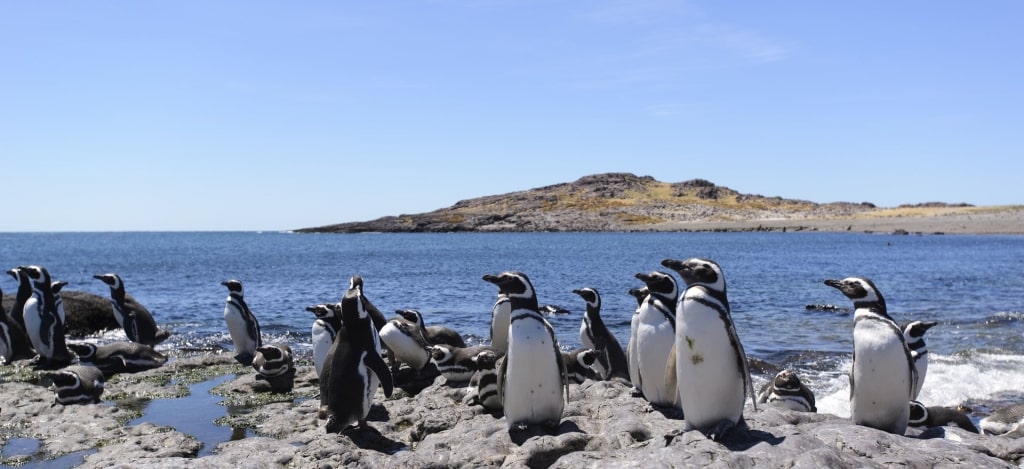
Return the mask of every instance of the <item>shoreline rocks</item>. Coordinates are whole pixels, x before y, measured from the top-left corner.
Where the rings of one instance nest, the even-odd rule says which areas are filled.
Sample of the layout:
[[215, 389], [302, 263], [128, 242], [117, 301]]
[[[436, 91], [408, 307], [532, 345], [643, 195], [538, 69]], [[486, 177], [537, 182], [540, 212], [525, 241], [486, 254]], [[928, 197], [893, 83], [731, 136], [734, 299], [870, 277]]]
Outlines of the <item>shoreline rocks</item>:
[[[629, 385], [621, 381], [592, 381], [570, 386], [570, 398], [556, 434], [545, 434], [538, 431], [509, 432], [502, 414], [463, 404], [466, 383], [451, 384], [438, 375], [417, 394], [399, 390], [387, 401], [379, 390], [368, 420], [371, 428], [340, 435], [326, 433], [318, 418], [317, 377], [310, 363], [298, 363], [294, 389], [286, 394], [258, 393], [252, 389], [256, 373], [236, 363], [226, 354], [176, 357], [162, 368], [111, 378], [101, 404], [53, 406], [53, 393], [33, 372], [10, 366], [0, 368], [0, 445], [38, 440], [39, 448], [31, 454], [4, 458], [0, 464], [19, 464], [28, 460], [81, 457], [80, 467], [420, 467], [634, 467], [726, 465], [730, 467], [880, 467], [898, 463], [916, 466], [968, 465], [978, 467], [1012, 467], [1024, 461], [1024, 440], [974, 434], [952, 426], [910, 431], [903, 437], [852, 424], [849, 420], [828, 414], [802, 413], [760, 404], [756, 412], [748, 402], [745, 414], [750, 431], [717, 444], [697, 432], [682, 432], [683, 421], [666, 415], [631, 394]], [[245, 429], [235, 441], [227, 436], [204, 447], [198, 436], [147, 421], [147, 399], [167, 399], [187, 405], [190, 386], [216, 379], [220, 383], [209, 392], [221, 399], [224, 413], [209, 416], [209, 425]]]

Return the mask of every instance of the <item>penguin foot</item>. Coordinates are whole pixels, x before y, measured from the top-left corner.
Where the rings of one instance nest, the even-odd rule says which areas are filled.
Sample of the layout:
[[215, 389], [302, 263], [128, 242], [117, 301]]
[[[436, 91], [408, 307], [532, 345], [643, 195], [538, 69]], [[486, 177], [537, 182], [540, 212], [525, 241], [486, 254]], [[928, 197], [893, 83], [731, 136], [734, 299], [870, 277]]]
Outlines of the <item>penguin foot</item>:
[[630, 396], [633, 397], [642, 398], [643, 394], [641, 390], [635, 387], [632, 387], [630, 391]]
[[722, 442], [727, 436], [738, 435], [749, 429], [745, 421], [741, 416], [738, 422], [733, 423], [730, 419], [725, 419], [719, 422], [706, 431], [702, 431], [706, 437], [716, 442]]

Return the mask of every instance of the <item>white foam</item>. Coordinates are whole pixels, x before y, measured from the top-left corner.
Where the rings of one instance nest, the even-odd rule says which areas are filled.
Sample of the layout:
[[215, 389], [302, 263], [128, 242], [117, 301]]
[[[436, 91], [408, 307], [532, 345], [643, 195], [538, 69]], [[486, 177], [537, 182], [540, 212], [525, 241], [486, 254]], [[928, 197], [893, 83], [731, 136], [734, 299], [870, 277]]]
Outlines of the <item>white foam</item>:
[[[931, 354], [926, 378], [918, 400], [929, 406], [942, 406], [953, 407], [970, 400], [982, 400], [1009, 392], [1021, 393], [1024, 388], [1024, 356], [980, 353], [950, 356]], [[851, 360], [845, 360], [839, 367], [842, 373], [818, 380], [818, 389], [811, 388], [816, 393], [818, 411], [848, 418], [850, 414], [849, 407], [849, 382], [847, 373], [851, 365]]]

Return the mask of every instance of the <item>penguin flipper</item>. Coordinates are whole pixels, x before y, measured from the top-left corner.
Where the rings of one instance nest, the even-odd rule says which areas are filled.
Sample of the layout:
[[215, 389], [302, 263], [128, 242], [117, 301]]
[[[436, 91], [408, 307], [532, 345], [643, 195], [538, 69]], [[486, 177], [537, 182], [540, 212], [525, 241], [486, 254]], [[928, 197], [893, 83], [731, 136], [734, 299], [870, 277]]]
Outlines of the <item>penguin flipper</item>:
[[[497, 367], [497, 393], [498, 399], [504, 406], [504, 383], [506, 376], [507, 369], [506, 366], [506, 357], [503, 357], [498, 360]], [[563, 375], [564, 377], [564, 370]]]
[[393, 377], [387, 365], [378, 353], [367, 353], [363, 360], [364, 365], [376, 374], [384, 391], [386, 397], [391, 397], [394, 388]]
[[749, 369], [749, 364], [744, 349], [736, 331], [735, 326], [730, 317], [727, 316], [727, 330], [730, 340], [736, 344], [737, 351], [742, 365], [742, 375], [744, 383], [744, 393], [750, 396], [754, 411], [757, 411], [757, 396], [754, 390], [752, 380]]

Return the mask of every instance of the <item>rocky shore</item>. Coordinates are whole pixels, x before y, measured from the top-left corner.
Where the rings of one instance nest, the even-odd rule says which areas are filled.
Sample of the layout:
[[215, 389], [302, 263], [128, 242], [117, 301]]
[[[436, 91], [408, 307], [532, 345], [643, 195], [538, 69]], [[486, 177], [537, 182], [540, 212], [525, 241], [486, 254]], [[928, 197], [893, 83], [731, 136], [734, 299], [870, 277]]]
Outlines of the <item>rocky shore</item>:
[[[914, 467], [1014, 467], [1024, 462], [1024, 440], [974, 434], [955, 427], [910, 430], [903, 437], [860, 426], [835, 415], [798, 412], [759, 405], [757, 411], [748, 403], [745, 414], [751, 431], [717, 444], [697, 432], [682, 432], [683, 421], [631, 395], [629, 385], [619, 381], [592, 381], [570, 386], [570, 398], [556, 434], [508, 431], [504, 417], [464, 403], [466, 388], [428, 371], [417, 379], [399, 375], [404, 387], [387, 400], [379, 390], [369, 418], [370, 428], [339, 435], [326, 433], [318, 418], [317, 380], [312, 365], [300, 363], [293, 392], [282, 394], [254, 392], [255, 372], [236, 363], [229, 353], [209, 353], [174, 357], [166, 366], [140, 373], [118, 375], [107, 382], [102, 403], [70, 406], [53, 405], [53, 394], [44, 378], [22, 361], [0, 368], [0, 444], [3, 448], [0, 464], [13, 466], [46, 460], [48, 467], [304, 467], [705, 467], [883, 467], [898, 464]], [[217, 402], [212, 412], [196, 399]], [[171, 409], [158, 416], [156, 407]]]
[[389, 216], [374, 220], [344, 223], [294, 230], [301, 233], [420, 232], [655, 231], [805, 231], [944, 234], [1024, 234], [1024, 205], [993, 207], [977, 207], [964, 203], [930, 202], [886, 208], [867, 202], [842, 202], [822, 203], [744, 193], [701, 179], [670, 183], [628, 173], [607, 173], [582, 177], [576, 181], [498, 195], [493, 195], [460, 201], [452, 206], [424, 213]]

